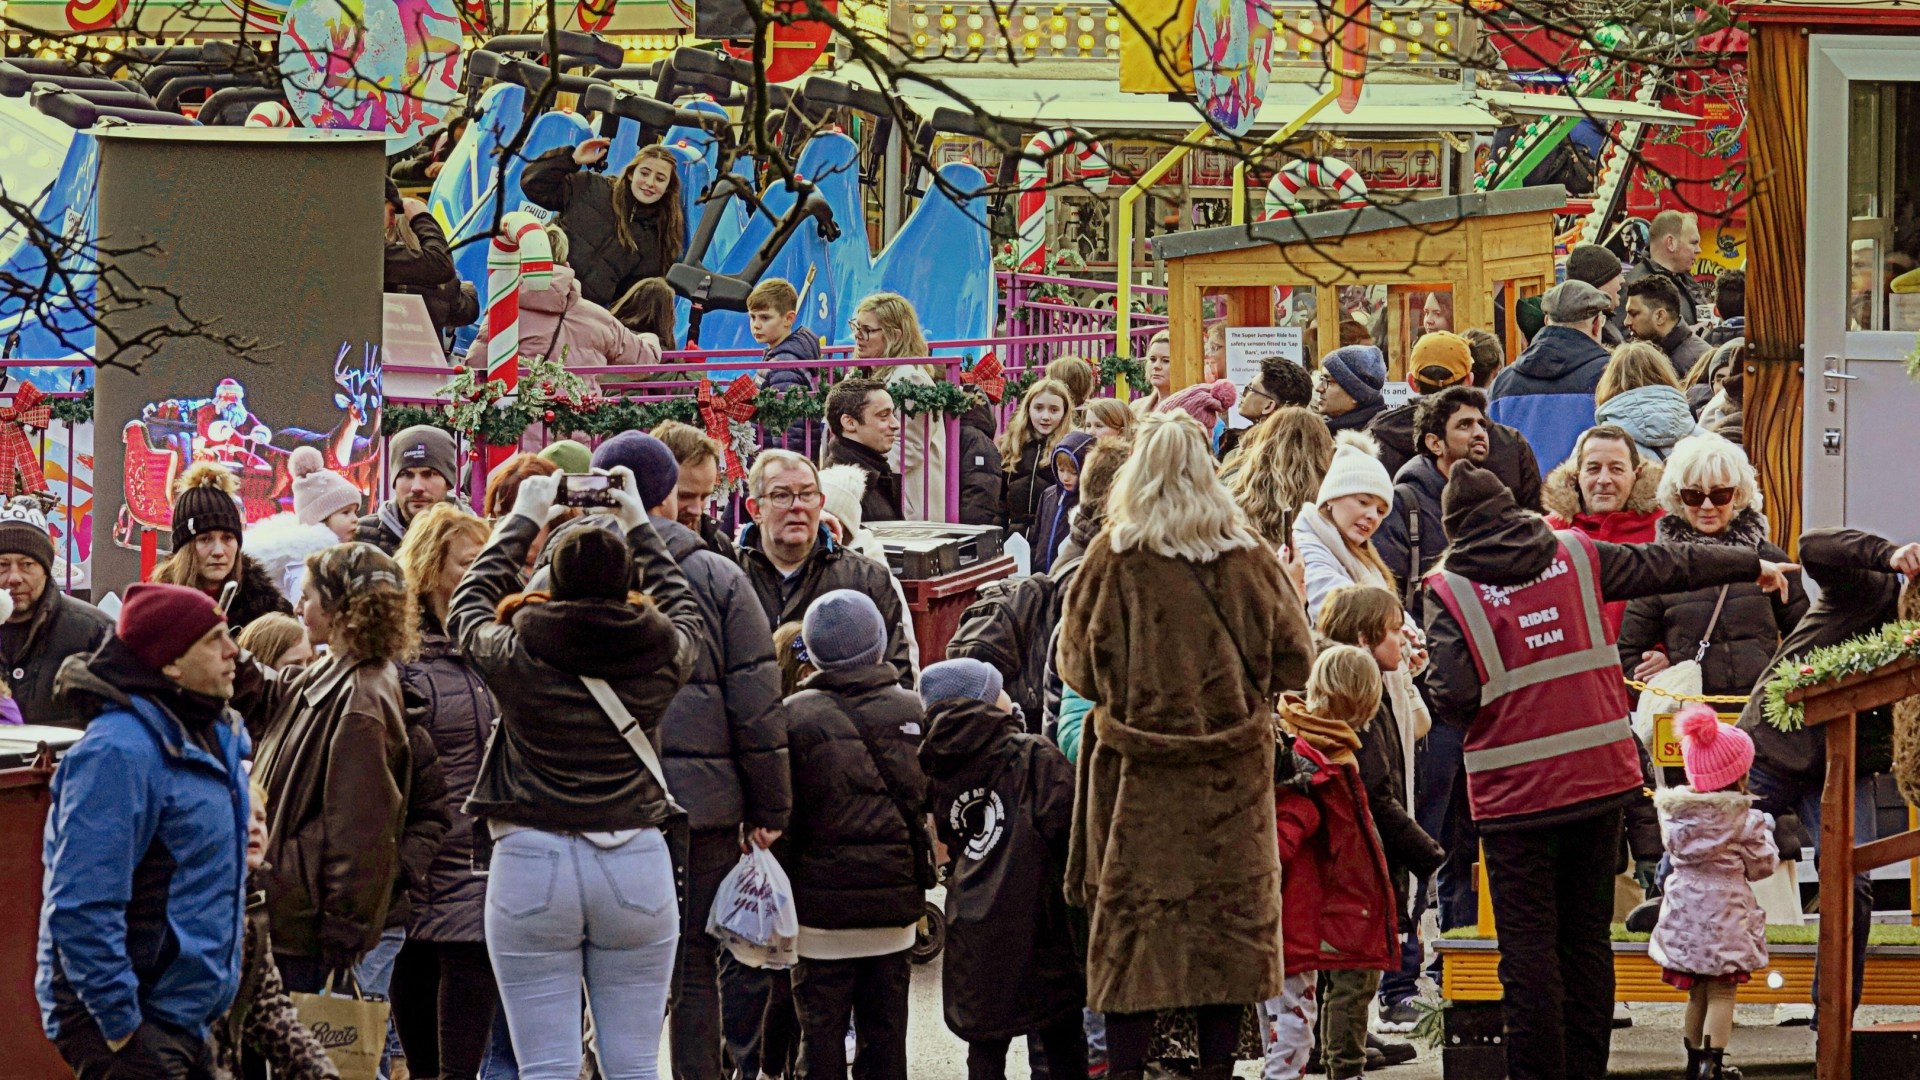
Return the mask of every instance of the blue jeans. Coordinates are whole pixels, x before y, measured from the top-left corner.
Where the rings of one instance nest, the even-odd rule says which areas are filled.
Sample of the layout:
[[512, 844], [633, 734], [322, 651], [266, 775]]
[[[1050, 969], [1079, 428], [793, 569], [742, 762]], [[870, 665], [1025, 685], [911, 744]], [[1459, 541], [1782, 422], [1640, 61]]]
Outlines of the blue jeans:
[[[1816, 866], [1820, 855], [1817, 849], [1821, 827], [1821, 802], [1825, 778], [1810, 781], [1771, 772], [1763, 763], [1756, 761], [1749, 771], [1749, 788], [1760, 810], [1777, 818], [1788, 813], [1796, 814], [1816, 845]], [[1872, 895], [1869, 875], [1861, 874], [1855, 876], [1852, 954], [1852, 1002], [1857, 1009], [1861, 993], [1872, 912]], [[1855, 844], [1877, 838], [1871, 799], [1856, 798], [1854, 810]], [[1819, 1000], [1817, 969], [1812, 995], [1816, 1008]]]
[[599, 1063], [605, 1080], [657, 1080], [657, 1060], [680, 928], [672, 865], [665, 839], [658, 829], [647, 829], [620, 847], [602, 849], [583, 837], [528, 829], [511, 833], [496, 840], [487, 887], [485, 932], [521, 1076], [527, 1080], [577, 1080], [582, 1060], [581, 991], [583, 979], [594, 1022]]
[[1436, 723], [1419, 746], [1415, 758], [1416, 802], [1414, 813], [1418, 825], [1441, 845], [1448, 856], [1435, 877], [1439, 929], [1443, 931], [1476, 924], [1479, 915], [1473, 869], [1478, 857], [1478, 833], [1471, 819], [1466, 797], [1463, 758], [1464, 729]]
[[[396, 959], [405, 942], [406, 932], [404, 927], [389, 927], [383, 931], [378, 943], [362, 957], [355, 968], [355, 977], [364, 992], [382, 998], [388, 997]], [[389, 1080], [391, 1057], [402, 1052], [394, 1025], [390, 1017], [379, 1072], [380, 1080]]]

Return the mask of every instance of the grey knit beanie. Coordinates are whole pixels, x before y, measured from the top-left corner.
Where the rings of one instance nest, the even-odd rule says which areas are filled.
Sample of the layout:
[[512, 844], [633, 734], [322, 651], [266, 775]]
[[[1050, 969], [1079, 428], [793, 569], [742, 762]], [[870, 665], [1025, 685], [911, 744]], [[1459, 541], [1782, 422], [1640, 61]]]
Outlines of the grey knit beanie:
[[882, 615], [872, 599], [862, 592], [842, 589], [828, 592], [814, 601], [804, 616], [802, 634], [806, 648], [816, 667], [826, 671], [879, 663], [886, 651], [888, 634]]
[[925, 668], [921, 673], [920, 691], [923, 702], [929, 708], [939, 701], [951, 699], [970, 699], [989, 704], [997, 703], [1004, 686], [1004, 680], [1000, 671], [992, 665], [974, 658], [959, 658], [938, 662]]

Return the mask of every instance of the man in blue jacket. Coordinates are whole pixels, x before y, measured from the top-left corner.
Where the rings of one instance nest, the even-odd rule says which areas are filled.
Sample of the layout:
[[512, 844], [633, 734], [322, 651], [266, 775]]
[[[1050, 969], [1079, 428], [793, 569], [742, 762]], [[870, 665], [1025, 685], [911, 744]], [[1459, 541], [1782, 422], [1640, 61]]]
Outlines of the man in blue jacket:
[[137, 584], [128, 589], [115, 633], [93, 655], [69, 657], [56, 680], [56, 695], [93, 720], [54, 774], [44, 842], [45, 875], [36, 988], [45, 1031], [80, 1080], [203, 1080], [213, 1075], [208, 1026], [233, 1003], [241, 973], [249, 800], [242, 760], [249, 748], [244, 729], [228, 708], [238, 651], [214, 602], [199, 590], [164, 584]]
[[1568, 280], [1546, 293], [1541, 304], [1545, 324], [1516, 362], [1496, 376], [1489, 390], [1489, 419], [1516, 428], [1532, 447], [1543, 478], [1570, 455], [1579, 435], [1594, 424], [1594, 391], [1611, 356], [1601, 342], [1602, 329], [1614, 303], [1603, 291], [1582, 281]]

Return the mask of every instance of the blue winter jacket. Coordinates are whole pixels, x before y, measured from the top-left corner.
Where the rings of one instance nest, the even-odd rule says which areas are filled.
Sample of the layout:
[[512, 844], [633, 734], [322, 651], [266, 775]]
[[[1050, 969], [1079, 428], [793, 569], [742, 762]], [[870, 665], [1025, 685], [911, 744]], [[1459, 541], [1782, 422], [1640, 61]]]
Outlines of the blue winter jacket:
[[59, 683], [100, 699], [105, 707], [55, 769], [44, 836], [44, 890], [35, 989], [49, 1038], [89, 1014], [108, 1041], [129, 1037], [146, 1020], [159, 1020], [206, 1038], [210, 1022], [228, 1011], [241, 981], [249, 792], [241, 762], [251, 748], [238, 720], [214, 725], [217, 758], [189, 739], [181, 722], [151, 698], [123, 693], [95, 675], [82, 655], [63, 664]]
[[[1069, 491], [1056, 481], [1042, 496], [1034, 522], [1032, 556], [1032, 569], [1037, 573], [1047, 571], [1061, 547], [1070, 536], [1072, 512], [1079, 502], [1077, 479], [1075, 487]], [[1089, 432], [1075, 431], [1065, 436], [1055, 448], [1052, 455], [1057, 476], [1057, 462], [1063, 455], [1072, 461], [1076, 470], [1084, 470], [1087, 452], [1095, 440]]]
[[[815, 361], [822, 359], [819, 339], [812, 330], [804, 326], [796, 326], [785, 339], [765, 351], [764, 360], [769, 363], [780, 362]], [[787, 431], [781, 447], [817, 459], [824, 448], [821, 421], [802, 419], [794, 422]], [[765, 372], [763, 388], [769, 391], [803, 390], [811, 392], [814, 387], [814, 369], [782, 369]]]
[[1533, 448], [1542, 477], [1570, 456], [1580, 434], [1594, 424], [1594, 392], [1611, 355], [1602, 345], [1572, 326], [1551, 325], [1544, 327], [1514, 364], [1497, 374], [1490, 388], [1488, 418], [1519, 430]]

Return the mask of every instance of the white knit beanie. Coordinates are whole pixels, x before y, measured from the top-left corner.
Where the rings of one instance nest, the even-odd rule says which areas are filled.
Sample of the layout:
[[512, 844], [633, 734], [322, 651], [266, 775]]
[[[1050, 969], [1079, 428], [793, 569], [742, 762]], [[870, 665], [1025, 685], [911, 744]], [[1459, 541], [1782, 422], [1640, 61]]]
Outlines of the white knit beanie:
[[1393, 483], [1378, 459], [1378, 445], [1372, 437], [1360, 431], [1342, 431], [1336, 437], [1336, 451], [1316, 498], [1316, 504], [1323, 505], [1329, 501], [1347, 495], [1360, 494], [1376, 496], [1390, 507], [1393, 501]]
[[849, 464], [824, 467], [818, 470], [818, 482], [823, 493], [824, 510], [840, 522], [849, 535], [860, 530], [863, 524], [861, 503], [868, 483], [868, 474], [858, 466]]

